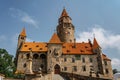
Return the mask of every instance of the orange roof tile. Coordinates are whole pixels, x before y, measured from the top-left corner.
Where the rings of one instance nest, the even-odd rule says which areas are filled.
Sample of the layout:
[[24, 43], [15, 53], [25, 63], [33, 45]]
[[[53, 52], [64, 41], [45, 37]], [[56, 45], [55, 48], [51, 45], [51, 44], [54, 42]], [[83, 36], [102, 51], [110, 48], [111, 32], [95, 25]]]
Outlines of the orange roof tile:
[[47, 50], [47, 44], [46, 43], [38, 42], [27, 42], [23, 43], [23, 44], [20, 50], [21, 51], [25, 52], [29, 52], [31, 50], [34, 52], [46, 52]]
[[93, 49], [95, 49], [99, 47], [100, 47], [98, 43], [97, 42], [96, 38], [94, 38], [93, 45]]
[[62, 51], [63, 49], [63, 54], [82, 54], [80, 55], [84, 54], [82, 55], [88, 55], [95, 54], [92, 52], [92, 48], [90, 44], [88, 43], [64, 43], [63, 46]]
[[26, 38], [26, 31], [24, 27], [22, 31], [20, 34], [20, 36], [25, 36]]
[[105, 60], [111, 61], [111, 59], [110, 59], [104, 54], [102, 54], [102, 58]]
[[68, 16], [68, 12], [67, 14], [65, 7], [62, 12], [61, 17]]
[[55, 32], [49, 42], [50, 43], [62, 43], [59, 38], [57, 34]]

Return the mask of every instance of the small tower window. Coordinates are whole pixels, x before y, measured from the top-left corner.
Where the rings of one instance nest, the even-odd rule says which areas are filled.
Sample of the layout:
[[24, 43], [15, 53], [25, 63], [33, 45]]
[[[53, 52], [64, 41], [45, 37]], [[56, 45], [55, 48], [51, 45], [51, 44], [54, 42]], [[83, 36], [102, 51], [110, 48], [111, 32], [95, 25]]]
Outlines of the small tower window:
[[21, 39], [24, 39], [24, 37], [21, 37]]
[[106, 70], [106, 74], [110, 73], [109, 72], [107, 68]]
[[22, 66], [25, 68], [27, 66], [26, 63]]

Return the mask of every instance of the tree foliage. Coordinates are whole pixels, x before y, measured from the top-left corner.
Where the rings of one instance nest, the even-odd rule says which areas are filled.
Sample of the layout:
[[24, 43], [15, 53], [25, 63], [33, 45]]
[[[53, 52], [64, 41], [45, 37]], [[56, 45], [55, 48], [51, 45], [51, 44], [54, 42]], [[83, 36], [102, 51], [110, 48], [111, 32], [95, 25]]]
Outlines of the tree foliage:
[[113, 69], [113, 74], [118, 73], [118, 70], [117, 69]]
[[13, 73], [14, 69], [13, 56], [14, 55], [10, 55], [5, 49], [0, 49], [0, 73], [5, 75], [5, 77], [13, 77], [14, 74]]

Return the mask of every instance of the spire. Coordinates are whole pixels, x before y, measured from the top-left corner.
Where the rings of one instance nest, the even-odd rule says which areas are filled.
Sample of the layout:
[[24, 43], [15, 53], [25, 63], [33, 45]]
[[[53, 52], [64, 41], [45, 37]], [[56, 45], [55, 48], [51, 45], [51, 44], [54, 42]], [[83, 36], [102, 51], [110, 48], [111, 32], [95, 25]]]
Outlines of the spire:
[[61, 42], [57, 34], [55, 32], [49, 42], [50, 43], [61, 43]]
[[96, 39], [97, 38], [94, 38], [93, 45], [93, 49], [95, 49], [100, 47]]
[[20, 34], [20, 36], [25, 36], [26, 38], [26, 31], [24, 27], [22, 31]]
[[67, 14], [65, 7], [62, 12], [61, 17], [68, 16], [68, 12]]

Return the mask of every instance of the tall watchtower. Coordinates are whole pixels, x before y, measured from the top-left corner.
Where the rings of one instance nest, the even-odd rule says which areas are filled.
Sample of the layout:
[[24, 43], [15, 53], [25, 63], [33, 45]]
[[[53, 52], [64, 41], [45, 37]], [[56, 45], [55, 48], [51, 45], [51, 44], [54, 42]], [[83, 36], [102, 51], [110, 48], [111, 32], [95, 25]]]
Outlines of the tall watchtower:
[[75, 40], [74, 35], [74, 27], [72, 23], [72, 19], [68, 16], [68, 14], [64, 8], [63, 11], [58, 21], [57, 32], [58, 37], [60, 38], [61, 42], [74, 42], [74, 38]]

